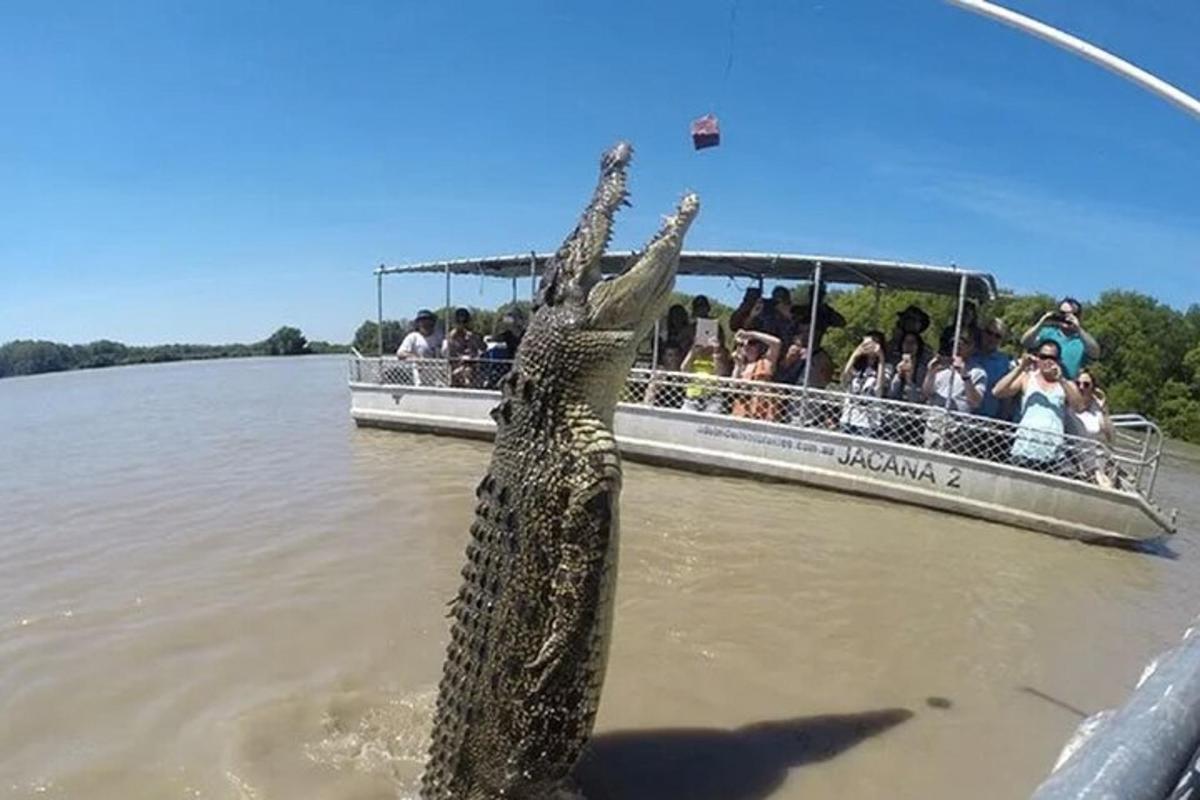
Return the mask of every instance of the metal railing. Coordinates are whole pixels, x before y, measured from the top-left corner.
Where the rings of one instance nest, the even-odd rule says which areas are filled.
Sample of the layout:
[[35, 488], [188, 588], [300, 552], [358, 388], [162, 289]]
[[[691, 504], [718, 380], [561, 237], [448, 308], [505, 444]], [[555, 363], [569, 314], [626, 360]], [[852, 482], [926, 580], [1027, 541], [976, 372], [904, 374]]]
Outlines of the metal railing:
[[401, 359], [393, 356], [382, 358], [374, 357], [350, 358], [350, 381], [360, 383], [390, 385], [464, 388], [490, 390], [498, 390], [499, 382], [511, 369], [511, 360], [469, 359]]
[[[837, 431], [861, 438], [887, 441], [927, 451], [943, 452], [1139, 494], [1151, 498], [1163, 445], [1162, 433], [1153, 422], [1135, 414], [1113, 415], [1115, 434], [1111, 442], [1074, 435], [1043, 432], [1019, 424], [905, 401], [758, 381], [748, 381], [698, 374], [633, 368], [623, 390], [620, 402], [713, 415], [749, 418], [773, 424]], [[495, 390], [512, 362], [482, 359], [415, 359], [404, 361], [393, 358], [351, 358], [350, 380], [357, 383]]]

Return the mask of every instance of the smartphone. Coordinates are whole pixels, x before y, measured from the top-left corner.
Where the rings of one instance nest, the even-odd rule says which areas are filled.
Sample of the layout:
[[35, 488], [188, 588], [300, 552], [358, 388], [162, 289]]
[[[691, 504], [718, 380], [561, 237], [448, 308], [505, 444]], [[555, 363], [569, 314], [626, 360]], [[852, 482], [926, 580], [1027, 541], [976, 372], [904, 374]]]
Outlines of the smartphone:
[[716, 340], [718, 336], [718, 321], [714, 319], [698, 318], [695, 324], [695, 342], [706, 346], [711, 342]]

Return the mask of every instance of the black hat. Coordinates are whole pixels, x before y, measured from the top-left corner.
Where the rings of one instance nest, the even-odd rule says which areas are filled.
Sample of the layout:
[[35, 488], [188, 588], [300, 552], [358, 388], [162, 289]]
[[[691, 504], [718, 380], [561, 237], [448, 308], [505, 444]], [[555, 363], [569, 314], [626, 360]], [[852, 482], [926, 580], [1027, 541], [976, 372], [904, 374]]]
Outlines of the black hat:
[[417, 322], [424, 320], [436, 321], [436, 317], [433, 312], [427, 309], [420, 309], [416, 315], [415, 320]]
[[[817, 320], [818, 326], [822, 328], [840, 328], [846, 326], [846, 320], [842, 315], [830, 306], [823, 303], [818, 307]], [[793, 321], [798, 324], [809, 325], [811, 318], [811, 304], [793, 306]]]
[[918, 321], [918, 326], [915, 332], [919, 334], [925, 331], [929, 327], [931, 320], [928, 314], [922, 309], [914, 304], [911, 304], [896, 315], [898, 322], [907, 317], [913, 317]]

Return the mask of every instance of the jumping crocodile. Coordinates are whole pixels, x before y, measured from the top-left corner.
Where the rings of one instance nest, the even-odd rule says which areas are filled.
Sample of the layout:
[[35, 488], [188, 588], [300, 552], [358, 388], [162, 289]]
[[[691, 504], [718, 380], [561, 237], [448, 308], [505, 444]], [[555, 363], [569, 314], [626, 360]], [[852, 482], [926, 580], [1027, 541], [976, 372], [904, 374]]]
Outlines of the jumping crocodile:
[[566, 800], [582, 797], [570, 774], [590, 736], [604, 679], [612, 620], [618, 546], [617, 511], [622, 469], [611, 427], [616, 403], [638, 346], [663, 311], [673, 286], [684, 235], [699, 209], [697, 196], [688, 193], [650, 242], [616, 279], [601, 281], [600, 259], [608, 245], [614, 213], [627, 199], [626, 181], [633, 149], [622, 141], [602, 156], [598, 185], [580, 220], [545, 268], [530, 324], [492, 415], [497, 425], [493, 461], [476, 490], [477, 502], [459, 592], [451, 604], [452, 627], [434, 719], [431, 744], [420, 790], [422, 800]]

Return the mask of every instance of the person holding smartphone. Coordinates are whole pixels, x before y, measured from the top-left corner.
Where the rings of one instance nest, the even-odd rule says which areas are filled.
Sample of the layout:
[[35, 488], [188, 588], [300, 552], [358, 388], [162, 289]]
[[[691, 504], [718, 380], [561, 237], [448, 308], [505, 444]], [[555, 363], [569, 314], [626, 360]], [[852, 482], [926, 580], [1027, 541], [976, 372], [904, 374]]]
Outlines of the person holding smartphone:
[[1081, 326], [1082, 306], [1075, 298], [1067, 297], [1061, 300], [1056, 310], [1048, 312], [1022, 334], [1021, 340], [1024, 347], [1031, 350], [1037, 347], [1039, 341], [1050, 340], [1056, 342], [1061, 353], [1060, 362], [1065, 377], [1074, 381], [1088, 361], [1100, 359], [1101, 349], [1098, 342]]
[[746, 330], [755, 330], [765, 332], [782, 341], [790, 341], [794, 331], [794, 322], [792, 315], [790, 291], [784, 286], [778, 285], [773, 288], [770, 297], [764, 299], [760, 288], [753, 286], [748, 288], [739, 307], [730, 315], [730, 326], [733, 331]]
[[904, 332], [901, 337], [898, 350], [894, 359], [894, 368], [887, 395], [891, 399], [902, 400], [914, 403], [924, 403], [922, 392], [929, 360], [925, 342], [918, 333]]
[[954, 326], [947, 326], [940, 337], [938, 354], [928, 363], [922, 393], [929, 405], [946, 408], [948, 399], [950, 410], [966, 413], [974, 411], [982, 405], [987, 382], [987, 374], [982, 368], [969, 364], [975, 349], [973, 335], [965, 328], [960, 332], [957, 355], [954, 355]]
[[881, 420], [881, 409], [879, 403], [857, 399], [863, 397], [882, 398], [890, 382], [891, 368], [885, 358], [886, 338], [882, 331], [869, 331], [851, 354], [842, 371], [841, 381], [847, 396], [839, 422], [842, 432], [863, 436], [874, 436], [879, 429]]
[[1084, 409], [1083, 398], [1074, 383], [1066, 379], [1060, 363], [1061, 351], [1057, 342], [1049, 339], [1040, 342], [1034, 352], [1024, 354], [1016, 366], [997, 383], [993, 393], [1000, 398], [1020, 396], [1019, 426], [1010, 449], [1010, 460], [1014, 465], [1042, 472], [1061, 475], [1067, 474], [1064, 432], [1068, 407], [1078, 412]]
[[[938, 354], [928, 363], [921, 393], [929, 406], [964, 414], [973, 413], [982, 406], [987, 384], [987, 373], [971, 361], [975, 348], [975, 337], [969, 329], [961, 328], [955, 354], [955, 326], [948, 326], [943, 329], [939, 342]], [[941, 447], [951, 452], [979, 457], [983, 454], [980, 449], [980, 443], [945, 415], [933, 413], [926, 419], [924, 437], [925, 447]]]

